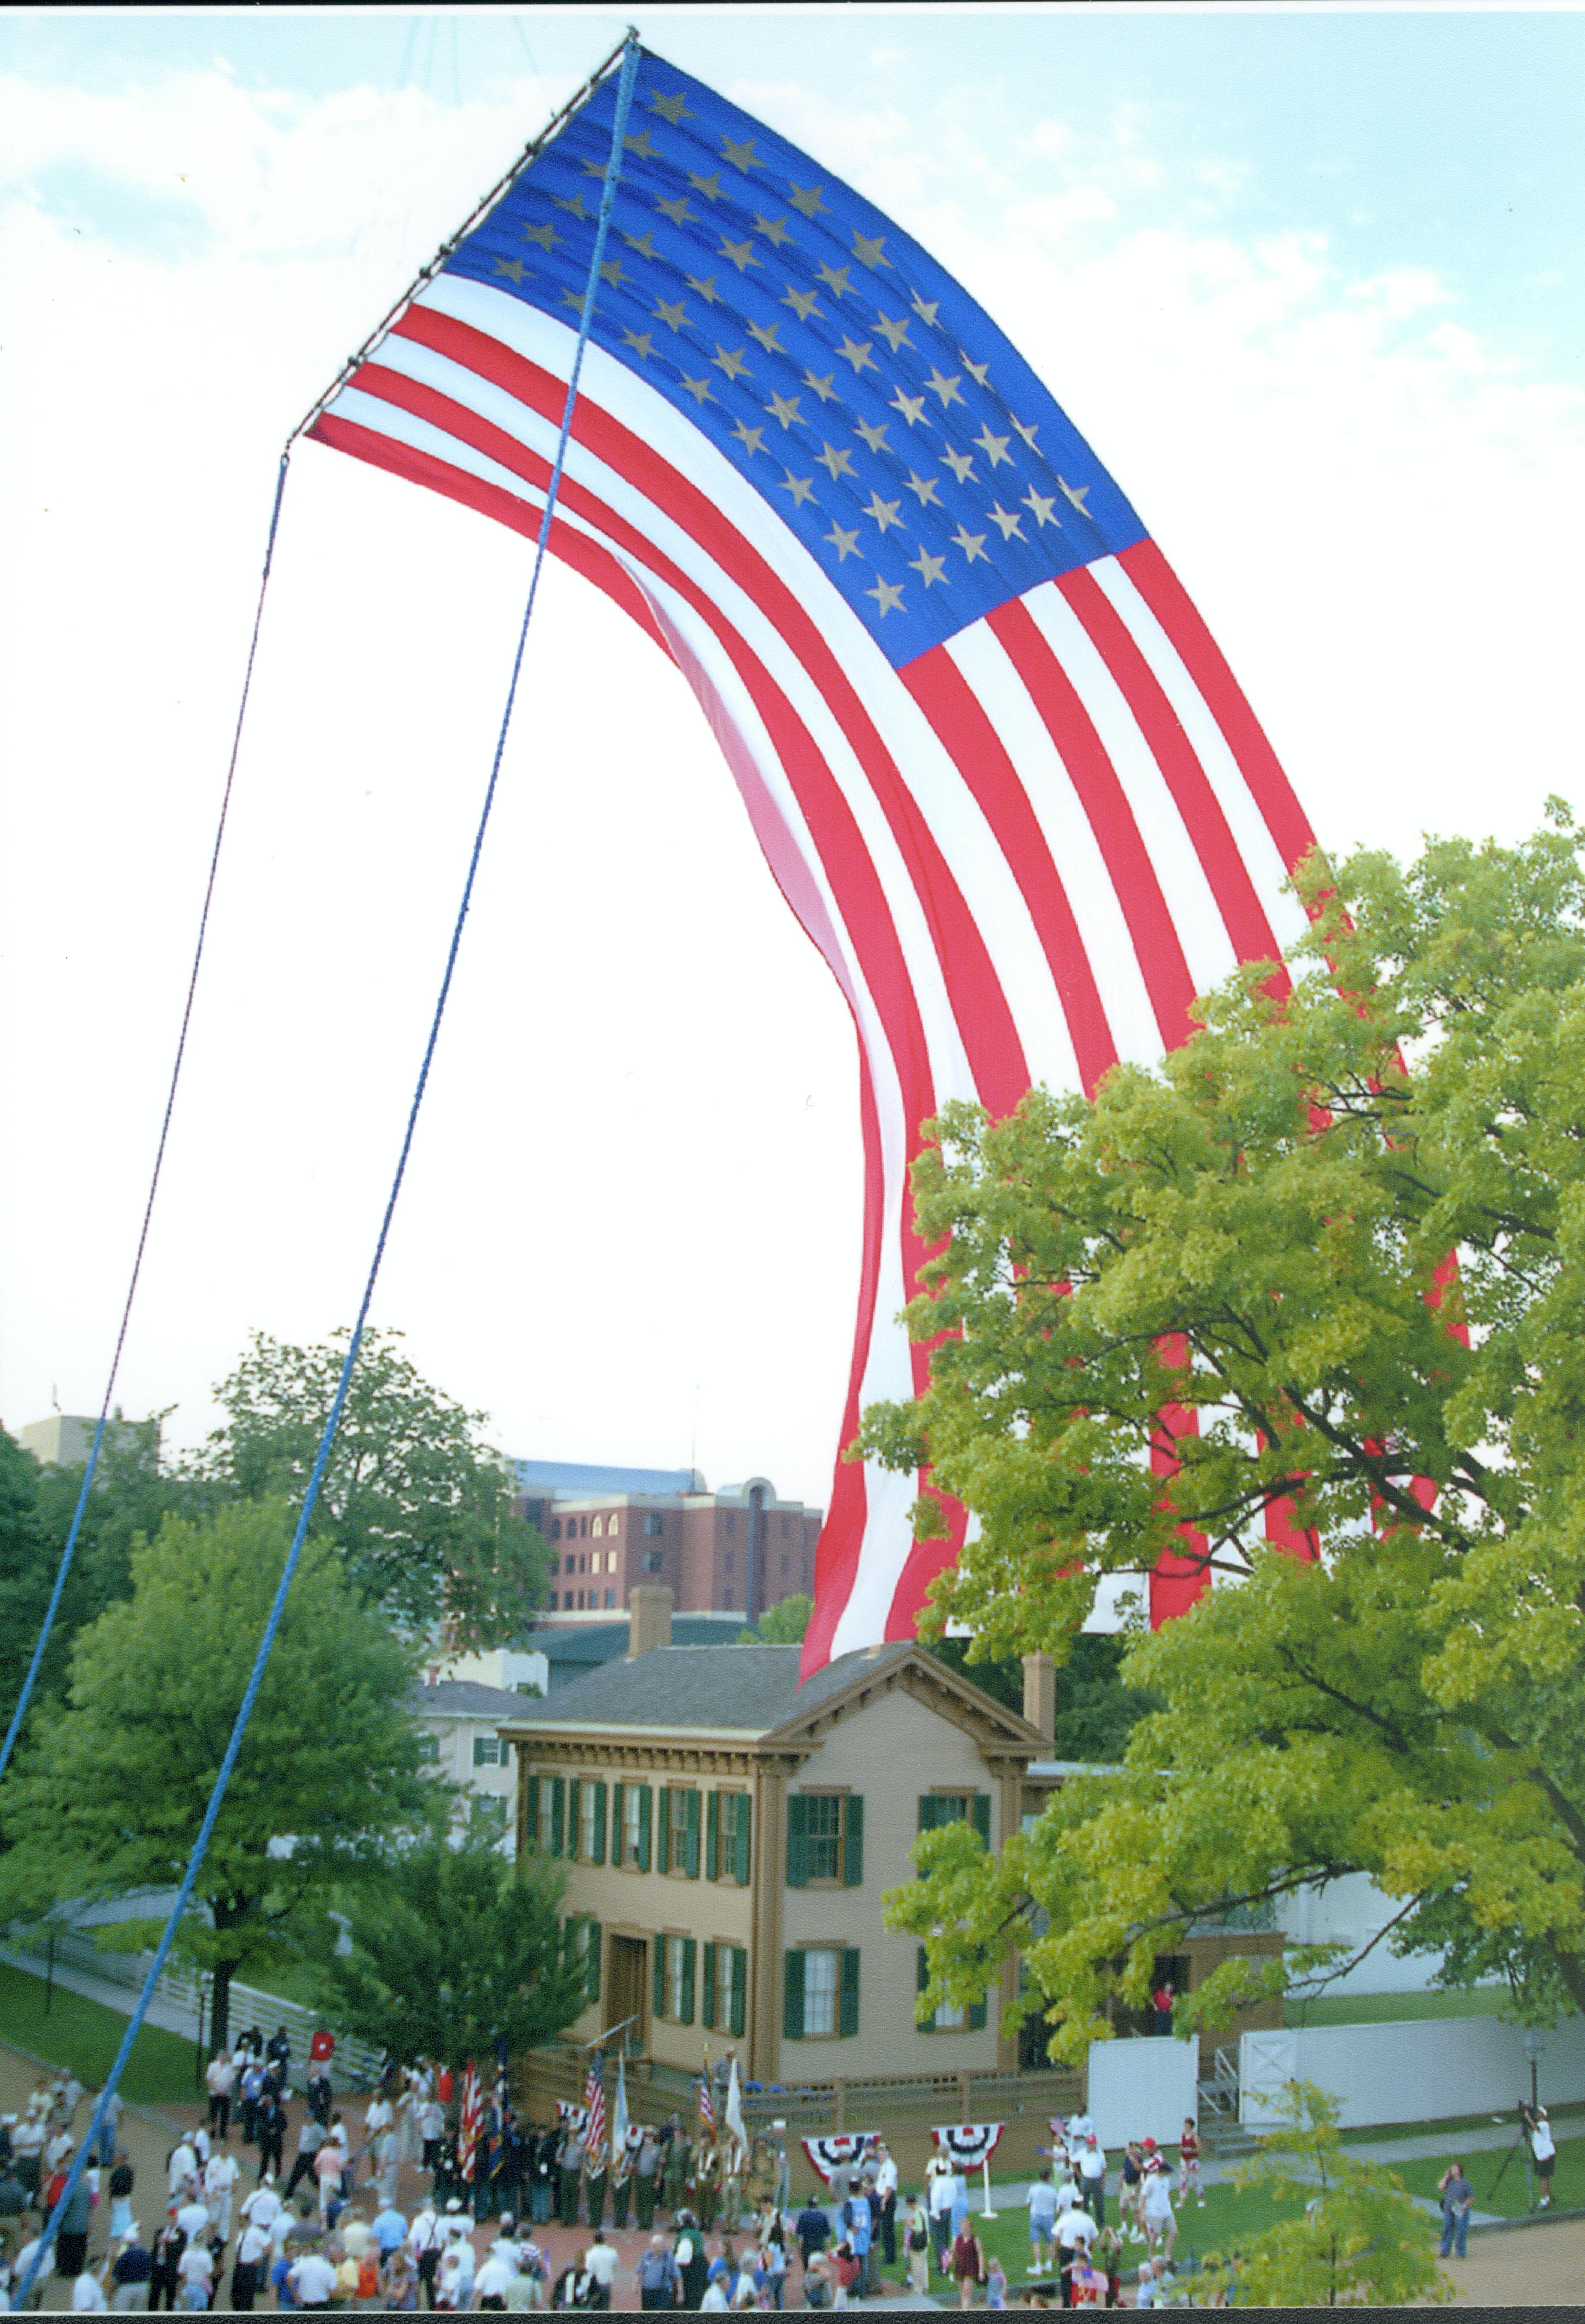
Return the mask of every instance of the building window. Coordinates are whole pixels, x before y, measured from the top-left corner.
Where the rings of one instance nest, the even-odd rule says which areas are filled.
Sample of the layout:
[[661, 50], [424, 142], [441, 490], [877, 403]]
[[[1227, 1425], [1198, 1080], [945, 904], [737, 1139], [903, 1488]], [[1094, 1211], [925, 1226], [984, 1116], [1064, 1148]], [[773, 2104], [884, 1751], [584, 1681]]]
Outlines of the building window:
[[650, 1551], [644, 1554], [643, 1562], [643, 1570], [649, 1573], [659, 1573], [664, 1570], [664, 1559], [663, 1553], [659, 1551]]
[[787, 1885], [796, 1887], [822, 1884], [857, 1886], [863, 1881], [863, 1796], [846, 1793], [794, 1793], [788, 1800]]
[[[557, 1518], [551, 1520], [550, 1532], [550, 1539], [558, 1542], [561, 1537], [562, 1528], [560, 1520]], [[552, 1564], [552, 1571], [556, 1570], [554, 1561]]]
[[858, 2033], [859, 2017], [860, 1955], [856, 1948], [812, 1945], [789, 1950], [785, 1957], [784, 1999], [784, 2035], [788, 2039], [851, 2037]]
[[604, 1782], [584, 1779], [576, 1786], [577, 1806], [577, 1856], [585, 1862], [598, 1864], [604, 1862], [606, 1837], [607, 1787]]
[[718, 1941], [705, 1944], [701, 1982], [701, 2014], [705, 2025], [740, 2039], [744, 2034], [746, 2019], [746, 1950], [731, 1942]]
[[687, 2025], [695, 2022], [696, 1943], [693, 1937], [665, 1933], [653, 1939], [654, 1987], [652, 1997], [654, 2015]]
[[652, 1794], [649, 1784], [617, 1784], [613, 1803], [613, 1862], [642, 1871], [650, 1869]]
[[438, 1764], [439, 1757], [439, 1738], [432, 1733], [420, 1733], [417, 1738], [417, 1754], [419, 1764]]
[[970, 1821], [987, 1849], [991, 1841], [991, 1799], [989, 1794], [967, 1791], [934, 1793], [918, 1797], [918, 1830], [922, 1834], [960, 1821]]
[[676, 1872], [694, 1880], [700, 1877], [702, 1811], [700, 1792], [695, 1787], [668, 1785], [662, 1787], [659, 1797], [659, 1831], [656, 1852], [658, 1869], [663, 1872]]
[[578, 1520], [579, 1538], [587, 1538], [589, 1530], [589, 1521], [586, 1516]]
[[[922, 2032], [981, 2031], [987, 2025], [987, 2000], [982, 1995], [979, 1999], [965, 2006], [944, 2002], [933, 2013], [917, 2020]], [[930, 1981], [926, 1950], [922, 1945], [917, 1950], [917, 1985], [919, 1994], [925, 1993]]]
[[662, 1536], [664, 1529], [664, 1517], [659, 1513], [645, 1513], [643, 1519], [642, 1534], [647, 1537], [655, 1537]]
[[495, 1766], [502, 1764], [503, 1747], [500, 1738], [493, 1736], [475, 1736], [473, 1742], [473, 1763], [475, 1766]]
[[619, 1523], [618, 1515], [613, 1513], [607, 1519], [607, 1531], [608, 1536], [617, 1536], [619, 1530]]
[[585, 2002], [591, 2004], [599, 2001], [601, 1987], [602, 1931], [600, 1923], [589, 1915], [572, 1916], [563, 1924], [563, 1948], [566, 1963], [582, 1974]]
[[747, 1886], [750, 1882], [751, 1802], [748, 1792], [722, 1791], [709, 1794], [706, 1804], [705, 1878]]
[[567, 1805], [565, 1779], [559, 1776], [540, 1775], [530, 1778], [525, 1789], [526, 1828], [524, 1839], [546, 1856], [559, 1857], [564, 1853], [567, 1837]]
[[613, 1609], [615, 1601], [615, 1591], [608, 1586], [604, 1592], [604, 1605], [606, 1609]]

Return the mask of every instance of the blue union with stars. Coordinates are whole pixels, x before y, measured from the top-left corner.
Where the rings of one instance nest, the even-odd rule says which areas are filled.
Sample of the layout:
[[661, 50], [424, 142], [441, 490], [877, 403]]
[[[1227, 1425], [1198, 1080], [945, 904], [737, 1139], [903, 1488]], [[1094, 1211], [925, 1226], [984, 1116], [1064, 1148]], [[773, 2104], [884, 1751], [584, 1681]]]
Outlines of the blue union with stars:
[[[681, 410], [728, 456], [816, 558], [894, 667], [902, 667], [1016, 595], [1145, 538], [1135, 512], [1027, 363], [963, 288], [880, 211], [721, 97], [647, 52], [641, 58], [592, 337]], [[446, 269], [511, 294], [576, 327], [587, 279], [616, 97], [613, 76], [521, 172], [482, 224], [459, 244]]]

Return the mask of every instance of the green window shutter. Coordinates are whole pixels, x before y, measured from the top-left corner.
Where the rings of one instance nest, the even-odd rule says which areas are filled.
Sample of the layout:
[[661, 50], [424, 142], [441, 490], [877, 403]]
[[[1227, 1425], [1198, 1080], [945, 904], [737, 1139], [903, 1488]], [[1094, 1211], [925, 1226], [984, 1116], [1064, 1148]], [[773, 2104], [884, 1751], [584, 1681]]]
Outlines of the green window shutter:
[[[917, 1948], [917, 1993], [922, 1997], [929, 1986], [930, 1977], [926, 1949], [922, 1944]], [[920, 2031], [935, 2031], [934, 2022], [932, 2014], [922, 2014], [916, 2008], [916, 2024]]]
[[613, 1866], [621, 1866], [622, 1859], [625, 1802], [625, 1784], [617, 1782], [611, 1788], [611, 1839], [610, 1859]]
[[843, 2038], [856, 2035], [859, 2024], [860, 1953], [857, 1948], [843, 1948], [842, 1954], [839, 2032]]
[[697, 1789], [689, 1788], [681, 1794], [682, 1825], [680, 1835], [682, 1868], [688, 1879], [698, 1879], [701, 1868], [701, 1795]]
[[527, 1847], [538, 1847], [539, 1832], [539, 1794], [541, 1778], [530, 1774], [523, 1785], [523, 1796], [522, 1842]]
[[967, 2025], [970, 2030], [984, 2030], [988, 2022], [988, 1997], [982, 1994], [978, 1999], [970, 2003], [967, 2011]]
[[920, 1795], [918, 1802], [918, 1831], [922, 1835], [937, 1828], [939, 1802], [934, 1795]]
[[608, 1787], [604, 1782], [597, 1782], [594, 1786], [594, 1837], [593, 1861], [596, 1864], [604, 1864], [606, 1857], [607, 1798]]
[[[808, 1801], [806, 1795], [791, 1794], [788, 1800], [787, 1885], [790, 1887], [801, 1887], [808, 1884], [808, 1850], [807, 1846]], [[799, 1964], [799, 2000], [800, 2034], [802, 2014], [801, 1959]], [[791, 1961], [800, 1957], [790, 1954], [787, 1957]]]
[[705, 1877], [711, 1881], [718, 1880], [720, 1870], [720, 1831], [722, 1799], [718, 1792], [713, 1791], [707, 1796], [706, 1810]]
[[788, 1950], [784, 1956], [784, 2039], [802, 2039], [804, 2033], [805, 2011], [805, 1988], [804, 1959], [801, 1950]]
[[578, 1779], [570, 1779], [567, 1784], [565, 1844], [565, 1852], [567, 1858], [576, 1860], [579, 1852], [580, 1827], [580, 1798], [582, 1786]]
[[863, 1885], [863, 1817], [864, 1803], [862, 1795], [850, 1794], [845, 1800], [843, 1862], [843, 1879], [844, 1886], [852, 1887]]
[[585, 1921], [585, 1951], [586, 1999], [596, 2004], [601, 1998], [603, 1938], [602, 1925], [596, 1919], [590, 1918]]
[[560, 1857], [564, 1851], [566, 1791], [565, 1779], [556, 1775], [551, 1782], [551, 1794], [549, 1853], [554, 1857]]
[[973, 1827], [986, 1849], [990, 1848], [991, 1835], [991, 1800], [989, 1794], [976, 1793], [972, 1800], [972, 1815]]
[[695, 2018], [695, 1990], [696, 1951], [696, 1941], [691, 1936], [683, 1939], [682, 1992], [681, 2024], [691, 2024]]
[[657, 2020], [664, 2017], [666, 2007], [666, 1950], [668, 1940], [661, 1934], [652, 1938], [652, 2014]]
[[732, 1950], [729, 2034], [734, 2038], [742, 2038], [745, 2033], [746, 2016], [746, 1975], [747, 1953], [743, 1948], [734, 1946]]
[[716, 1961], [717, 1949], [714, 1942], [706, 1942], [703, 1949], [703, 1987], [701, 1998], [701, 2021], [705, 2027], [714, 2030], [715, 2024]]
[[671, 1794], [669, 1787], [663, 1784], [658, 1788], [658, 1824], [655, 1858], [657, 1870], [665, 1873], [670, 1869], [670, 1838]]
[[751, 1799], [745, 1792], [736, 1798], [731, 1856], [732, 1877], [740, 1886], [748, 1886], [751, 1876]]
[[651, 1864], [652, 1789], [649, 1784], [639, 1786], [640, 1803], [638, 1823], [638, 1865], [640, 1871], [649, 1872]]

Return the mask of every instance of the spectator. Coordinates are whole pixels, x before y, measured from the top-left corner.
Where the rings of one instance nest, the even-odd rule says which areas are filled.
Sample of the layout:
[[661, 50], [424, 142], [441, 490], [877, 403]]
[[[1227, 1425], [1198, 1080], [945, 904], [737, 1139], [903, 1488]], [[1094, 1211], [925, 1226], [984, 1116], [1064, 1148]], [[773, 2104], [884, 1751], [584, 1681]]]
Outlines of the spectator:
[[1056, 2200], [1050, 2166], [1042, 2167], [1037, 2180], [1030, 2184], [1027, 2196], [1028, 2234], [1032, 2255], [1027, 2273], [1033, 2276], [1050, 2273], [1053, 2264]]
[[640, 2257], [635, 2273], [641, 2309], [669, 2309], [674, 2306], [679, 2280], [677, 2264], [662, 2235], [654, 2233], [646, 2250]]
[[1101, 2226], [1105, 2219], [1105, 2179], [1107, 2162], [1105, 2151], [1101, 2145], [1096, 2133], [1092, 2130], [1086, 2133], [1078, 2158], [1078, 2178], [1084, 2208]]
[[1175, 1989], [1170, 1978], [1164, 1978], [1150, 1997], [1154, 2021], [1154, 2032], [1159, 2036], [1171, 2036], [1173, 2030], [1173, 2015], [1175, 1998]]
[[108, 2306], [103, 2282], [104, 2270], [97, 2272], [88, 2268], [86, 2264], [74, 2282], [71, 2308], [76, 2312], [105, 2312]]
[[111, 2307], [117, 2311], [142, 2311], [149, 2308], [153, 2264], [149, 2251], [141, 2244], [139, 2223], [129, 2221], [117, 2239], [118, 2247], [111, 2265]]
[[1180, 2184], [1179, 2189], [1180, 2201], [1186, 2203], [1192, 2187], [1199, 2208], [1205, 2208], [1200, 2173], [1201, 2148], [1196, 2122], [1191, 2117], [1185, 2117], [1179, 2144]]
[[618, 2256], [613, 2247], [605, 2242], [603, 2229], [595, 2228], [585, 2255], [586, 2269], [593, 2281], [594, 2288], [587, 2304], [594, 2309], [609, 2310], [613, 2285], [618, 2264]]
[[1550, 2208], [1552, 2201], [1552, 2180], [1555, 2163], [1556, 2150], [1545, 2107], [1538, 2105], [1533, 2107], [1526, 2105], [1521, 2110], [1528, 2135], [1532, 2156], [1541, 2188], [1537, 2209]]
[[1437, 2184], [1443, 2222], [1439, 2256], [1446, 2258], [1456, 2246], [1456, 2255], [1461, 2260], [1467, 2256], [1467, 2242], [1470, 2215], [1473, 2199], [1471, 2186], [1463, 2173], [1461, 2163], [1454, 2160]]
[[813, 2255], [825, 2249], [830, 2238], [830, 2225], [825, 2210], [811, 2196], [796, 2218], [794, 2230], [797, 2239], [804, 2270], [807, 2273]]
[[207, 2116], [210, 2131], [223, 2144], [227, 2141], [232, 2096], [236, 2079], [236, 2069], [231, 2058], [223, 2050], [216, 2049], [206, 2069], [205, 2079], [208, 2100]]
[[877, 2143], [875, 2187], [880, 2204], [879, 2226], [884, 2263], [888, 2268], [895, 2265], [897, 2257], [896, 2226], [898, 2183], [898, 2166], [884, 2140]]
[[972, 2307], [974, 2290], [985, 2281], [985, 2255], [980, 2240], [966, 2218], [955, 2233], [951, 2250], [951, 2273], [956, 2284], [960, 2308]]
[[909, 2196], [901, 2225], [907, 2278], [905, 2288], [922, 2299], [928, 2293], [930, 2238], [928, 2218], [918, 2197]]
[[1165, 2262], [1170, 2262], [1178, 2230], [1172, 2202], [1170, 2180], [1164, 2163], [1157, 2158], [1154, 2168], [1146, 2171], [1142, 2190], [1140, 2216], [1149, 2254], [1153, 2259], [1158, 2253]]
[[328, 2310], [336, 2286], [336, 2269], [326, 2254], [310, 2248], [288, 2264], [285, 2270], [285, 2281], [291, 2293], [293, 2305], [305, 2310]]
[[927, 2168], [926, 2189], [931, 2238], [937, 2272], [948, 2273], [947, 2254], [953, 2237], [952, 2218], [954, 2186], [954, 2173], [949, 2159], [944, 2156], [933, 2157]]
[[251, 2311], [263, 2283], [273, 2242], [270, 2227], [250, 2218], [242, 2231], [233, 2265], [231, 2289], [232, 2310], [241, 2312]]

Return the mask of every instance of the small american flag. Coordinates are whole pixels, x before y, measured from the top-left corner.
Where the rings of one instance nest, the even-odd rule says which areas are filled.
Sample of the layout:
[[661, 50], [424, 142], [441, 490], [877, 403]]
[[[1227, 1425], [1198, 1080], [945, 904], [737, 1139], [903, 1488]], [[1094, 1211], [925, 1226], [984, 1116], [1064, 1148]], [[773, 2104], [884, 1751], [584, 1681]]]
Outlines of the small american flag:
[[464, 2076], [460, 2104], [458, 2139], [458, 2167], [463, 2179], [471, 2181], [475, 2174], [482, 2127], [483, 2107], [482, 2089], [475, 2061], [470, 2057]]
[[713, 2137], [715, 2133], [715, 2113], [707, 2052], [705, 2068], [700, 2079], [698, 2105], [701, 2127], [705, 2134]]
[[603, 2076], [603, 2059], [598, 2052], [591, 2055], [586, 2076], [585, 2100], [587, 2116], [585, 2144], [590, 2164], [594, 2165], [604, 2152], [606, 2131], [605, 2098]]

